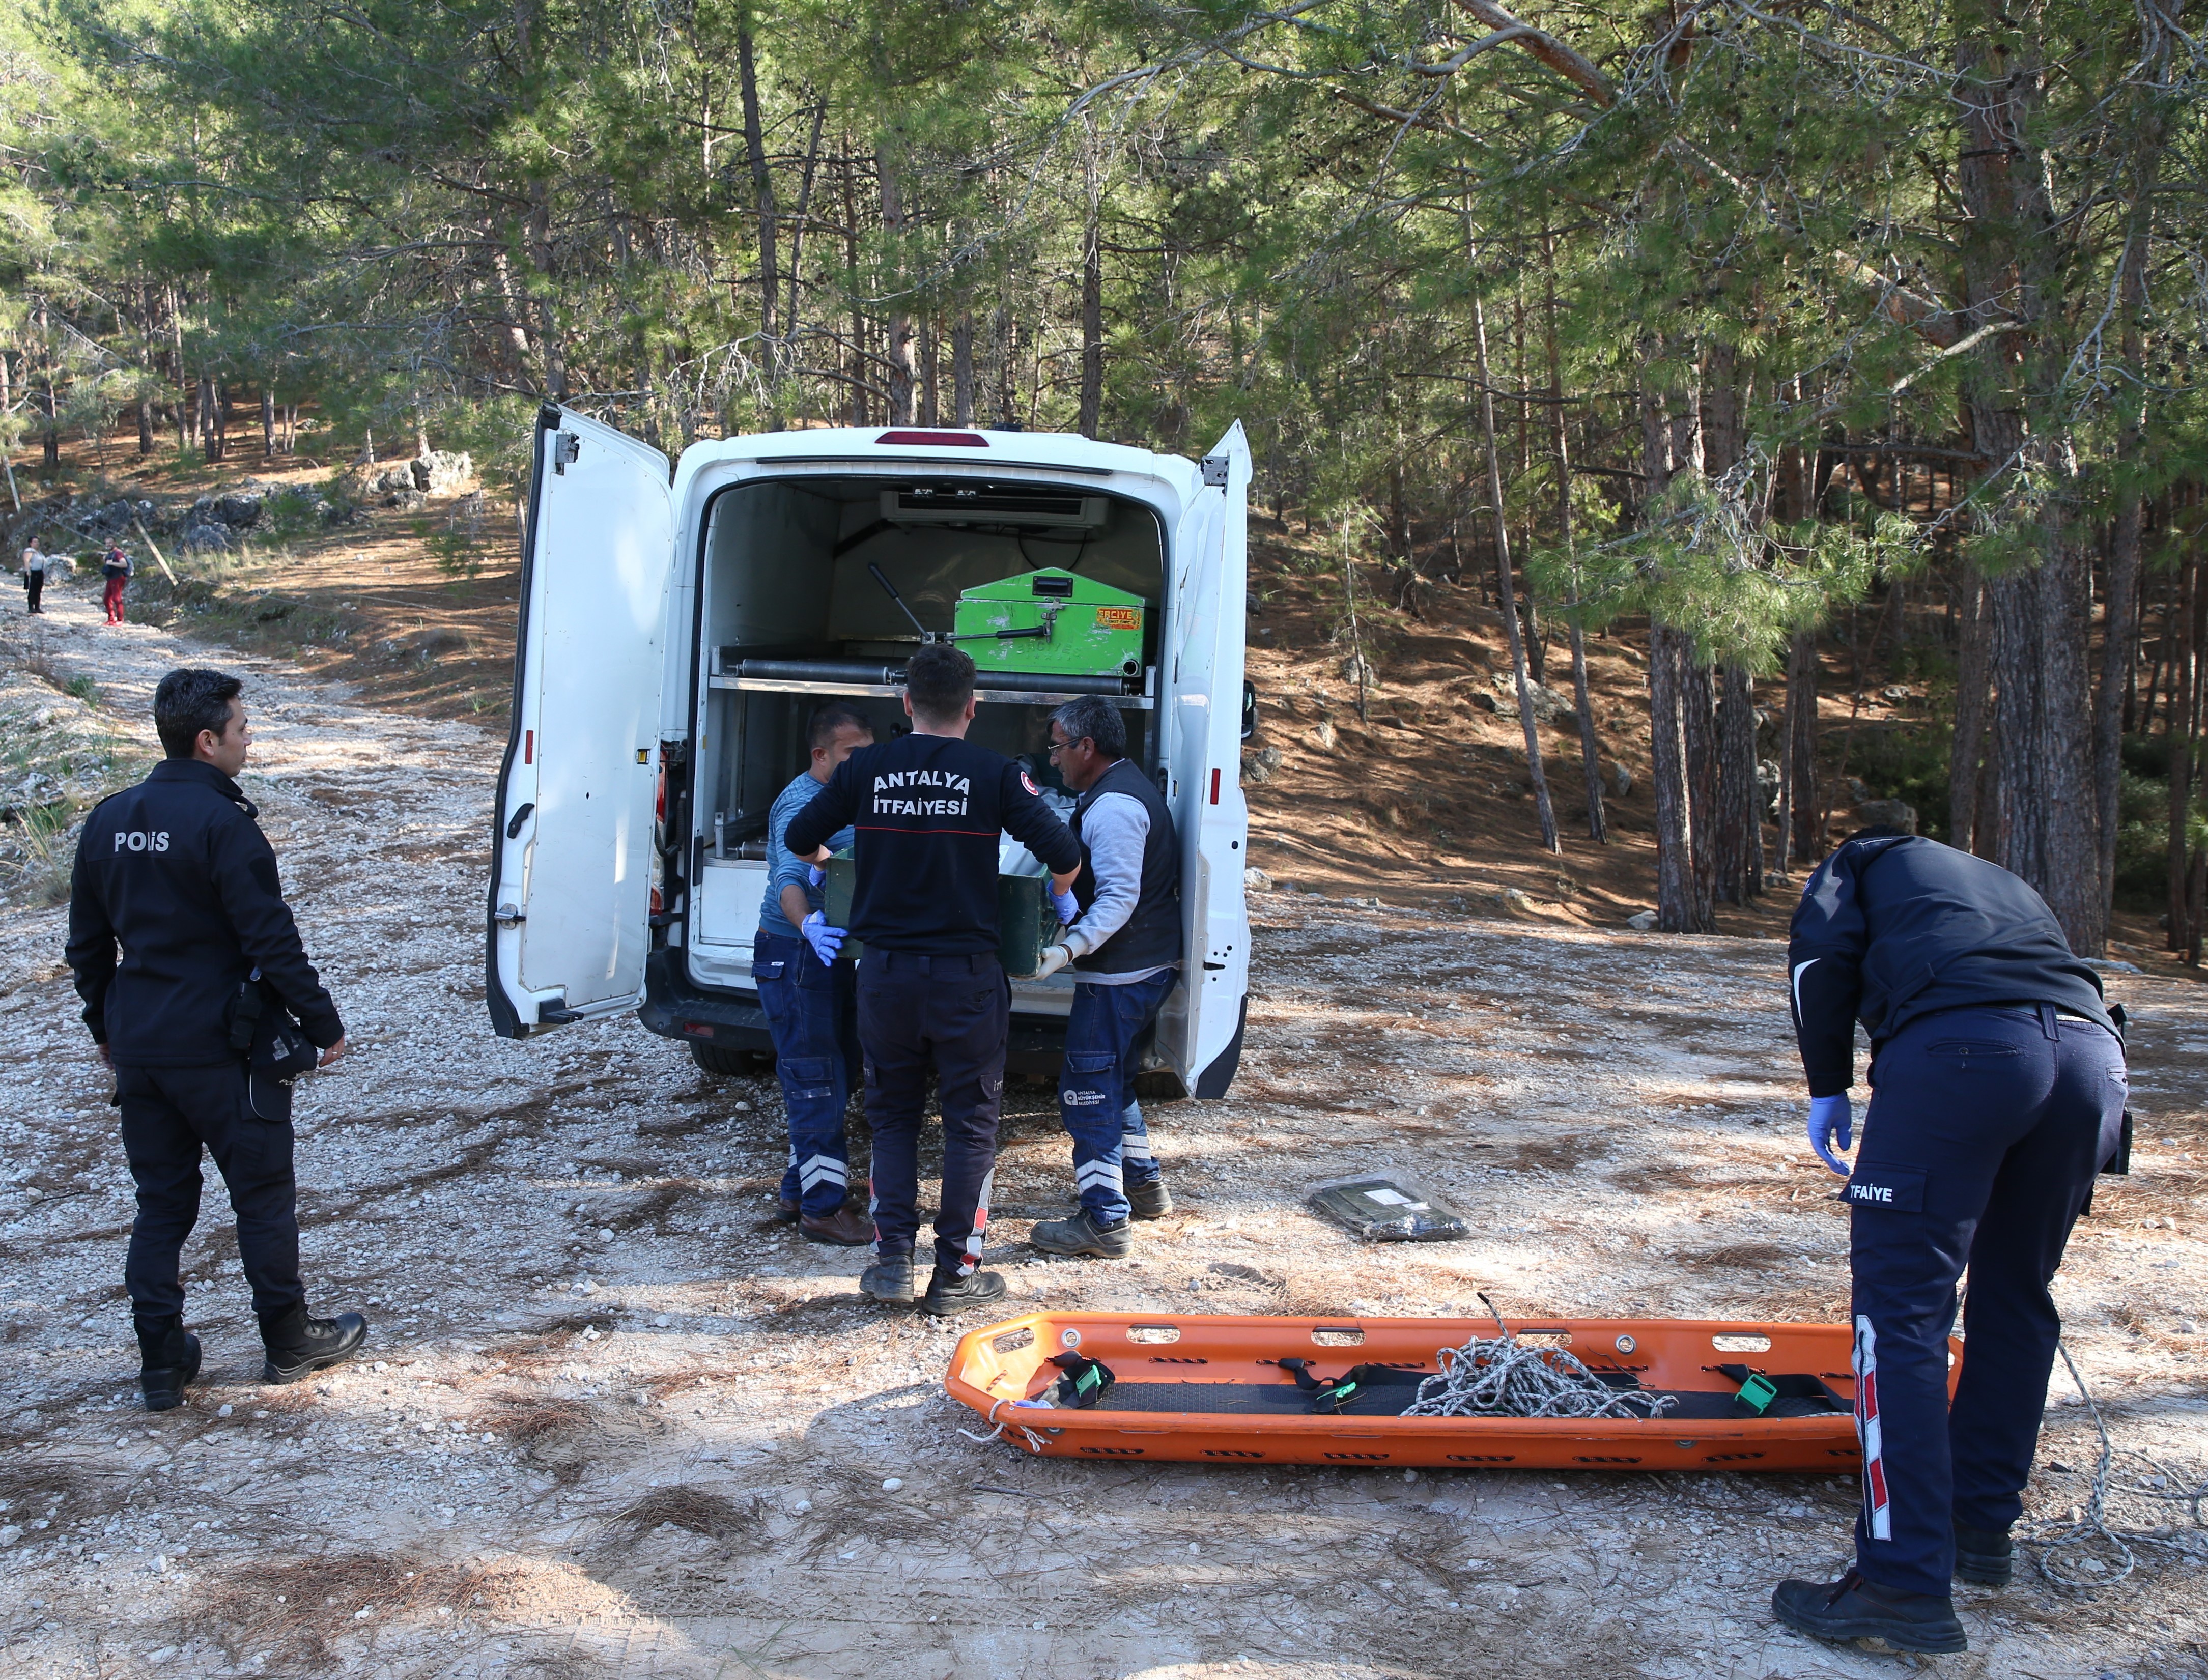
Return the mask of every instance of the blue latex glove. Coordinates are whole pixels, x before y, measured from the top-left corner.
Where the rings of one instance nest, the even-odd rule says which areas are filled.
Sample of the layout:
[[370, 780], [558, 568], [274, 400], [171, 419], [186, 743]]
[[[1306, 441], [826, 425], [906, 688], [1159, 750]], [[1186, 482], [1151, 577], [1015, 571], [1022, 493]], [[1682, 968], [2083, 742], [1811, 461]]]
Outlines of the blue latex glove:
[[807, 915], [800, 926], [800, 932], [824, 965], [831, 965], [836, 962], [841, 945], [847, 936], [847, 930], [826, 926], [823, 912], [814, 911]]
[[825, 880], [825, 870], [817, 866], [808, 866], [808, 885], [814, 889], [821, 886]]
[[1053, 907], [1061, 923], [1070, 927], [1078, 919], [1079, 909], [1074, 894], [1069, 891], [1052, 897]]
[[1846, 1149], [1852, 1146], [1853, 1118], [1851, 1100], [1845, 1093], [1810, 1100], [1807, 1128], [1809, 1140], [1814, 1150], [1832, 1171], [1845, 1177], [1850, 1174], [1851, 1167], [1836, 1155], [1835, 1149]]

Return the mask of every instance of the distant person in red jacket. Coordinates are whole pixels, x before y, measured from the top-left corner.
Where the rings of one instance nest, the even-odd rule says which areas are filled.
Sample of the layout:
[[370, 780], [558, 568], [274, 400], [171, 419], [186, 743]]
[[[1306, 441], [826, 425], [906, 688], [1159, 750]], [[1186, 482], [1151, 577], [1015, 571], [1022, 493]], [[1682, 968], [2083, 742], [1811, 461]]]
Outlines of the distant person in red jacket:
[[133, 569], [130, 558], [119, 544], [112, 544], [103, 558], [102, 571], [106, 581], [104, 597], [107, 624], [111, 625], [124, 622], [124, 593]]

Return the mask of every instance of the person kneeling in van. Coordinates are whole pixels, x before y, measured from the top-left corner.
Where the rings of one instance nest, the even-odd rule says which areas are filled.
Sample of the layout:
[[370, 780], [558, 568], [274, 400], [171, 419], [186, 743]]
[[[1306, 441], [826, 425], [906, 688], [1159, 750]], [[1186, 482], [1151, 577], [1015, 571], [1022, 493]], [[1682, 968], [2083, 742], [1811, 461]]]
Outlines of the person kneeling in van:
[[[851, 752], [874, 741], [867, 720], [847, 705], [830, 702], [814, 711], [807, 730], [811, 764], [776, 797], [768, 822], [769, 880], [754, 942], [753, 974], [774, 1046], [787, 1118], [789, 1154], [779, 1194], [780, 1215], [798, 1221], [801, 1236], [814, 1243], [856, 1248], [873, 1241], [873, 1227], [861, 1211], [847, 1205], [849, 1155], [843, 1117], [861, 1060], [856, 1029], [855, 964], [837, 959], [846, 931], [825, 925], [824, 887], [814, 881], [819, 872], [791, 853], [783, 842], [789, 823], [819, 792]], [[847, 826], [827, 843], [831, 852], [850, 846], [853, 831]]]
[[1163, 1003], [1177, 981], [1182, 954], [1178, 848], [1171, 814], [1153, 782], [1127, 757], [1123, 713], [1101, 697], [1083, 697], [1059, 707], [1051, 718], [1052, 758], [1065, 786], [1077, 795], [1071, 830], [1082, 849], [1082, 866], [1071, 891], [1056, 905], [1066, 932], [1045, 954], [1042, 975], [1069, 967], [1077, 980], [1067, 1025], [1059, 1095], [1062, 1120], [1071, 1139], [1079, 1210], [1068, 1219], [1037, 1222], [1029, 1234], [1032, 1245], [1050, 1253], [1120, 1258], [1131, 1251], [1131, 1218], [1154, 1219], [1171, 1211], [1172, 1203], [1151, 1148], [1132, 1083]]

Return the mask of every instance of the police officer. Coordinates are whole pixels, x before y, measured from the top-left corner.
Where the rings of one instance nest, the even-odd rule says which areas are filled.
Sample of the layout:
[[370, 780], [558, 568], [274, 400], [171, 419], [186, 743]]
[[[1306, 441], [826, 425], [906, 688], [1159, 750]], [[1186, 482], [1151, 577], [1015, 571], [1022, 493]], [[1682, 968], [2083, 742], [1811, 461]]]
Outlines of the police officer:
[[[1857, 832], [1812, 873], [1792, 921], [1789, 960], [1795, 1023], [1810, 1096], [1809, 1141], [1833, 1172], [1848, 1172], [1833, 1150], [1851, 1143], [1854, 1024], [1860, 1019], [1872, 1041], [1871, 1100], [1850, 1182], [1856, 1414], [1864, 1461], [1854, 1567], [1834, 1584], [1785, 1581], [1773, 1593], [1773, 1613], [1796, 1630], [1832, 1641], [1876, 1636], [1907, 1651], [1962, 1652], [1967, 1641], [1952, 1608], [1951, 1578], [2000, 1587], [2012, 1574], [2011, 1526], [2020, 1513], [2061, 1325], [2048, 1287], [2097, 1173], [2120, 1149], [2127, 1082], [2122, 1046], [2094, 970], [2072, 955], [2055, 918], [2029, 885], [1995, 865], [1927, 839], [1874, 827]], [[1947, 1341], [1956, 1315], [1955, 1284], [1967, 1267], [1966, 1351], [1951, 1408]]]
[[345, 1029], [305, 952], [280, 889], [275, 857], [237, 782], [252, 742], [238, 679], [206, 669], [171, 671], [154, 691], [155, 726], [167, 756], [140, 784], [101, 801], [87, 817], [74, 866], [67, 957], [99, 1058], [115, 1071], [123, 1142], [135, 1183], [137, 1208], [124, 1273], [141, 1354], [141, 1387], [148, 1410], [173, 1408], [201, 1365], [199, 1341], [183, 1329], [178, 1255], [199, 1214], [201, 1147], [212, 1155], [230, 1192], [243, 1268], [251, 1285], [264, 1346], [263, 1382], [291, 1383], [351, 1356], [368, 1329], [357, 1312], [331, 1319], [309, 1317], [300, 1275], [289, 1084], [251, 1072], [249, 1058], [267, 1056], [292, 1017], [326, 1067], [345, 1052]]
[[914, 1300], [919, 1133], [930, 1070], [936, 1075], [944, 1131], [944, 1158], [933, 1275], [920, 1304], [939, 1316], [1003, 1299], [1002, 1276], [978, 1270], [994, 1161], [1009, 1018], [1010, 989], [999, 957], [998, 850], [1000, 831], [1023, 843], [1052, 872], [1054, 894], [1072, 885], [1080, 849], [1018, 764], [964, 740], [975, 713], [974, 661], [951, 645], [923, 644], [909, 663], [903, 703], [915, 727], [911, 735], [853, 752], [789, 826], [784, 843], [793, 854], [825, 865], [830, 837], [855, 824], [855, 890], [849, 932], [867, 947], [857, 975], [858, 1031], [865, 1059], [866, 1109], [873, 1136], [873, 1200], [876, 1259], [861, 1280], [862, 1291], [879, 1301]]
[[1102, 697], [1083, 697], [1060, 706], [1051, 717], [1051, 757], [1065, 785], [1077, 795], [1071, 830], [1082, 849], [1082, 866], [1071, 894], [1058, 906], [1066, 933], [1045, 955], [1043, 974], [1070, 966], [1077, 981], [1067, 1025], [1059, 1103], [1071, 1139], [1080, 1209], [1070, 1219], [1037, 1222], [1029, 1240], [1044, 1252], [1122, 1259], [1131, 1251], [1131, 1217], [1155, 1219], [1171, 1210], [1171, 1199], [1151, 1148], [1132, 1082], [1161, 1006], [1177, 981], [1182, 951], [1178, 849], [1171, 815], [1152, 780], [1127, 758], [1124, 715]]
[[[782, 1217], [796, 1220], [806, 1239], [830, 1245], [861, 1246], [872, 1240], [872, 1225], [847, 1202], [849, 1154], [843, 1119], [860, 1059], [855, 1029], [855, 964], [837, 960], [845, 930], [826, 926], [819, 872], [789, 852], [783, 841], [789, 822], [821, 789], [844, 758], [874, 739], [867, 720], [847, 705], [831, 702], [814, 711], [808, 729], [809, 764], [775, 799], [768, 821], [769, 880], [754, 944], [753, 975], [774, 1044], [788, 1123], [789, 1155], [779, 1196]], [[848, 827], [826, 843], [831, 853], [853, 843]]]

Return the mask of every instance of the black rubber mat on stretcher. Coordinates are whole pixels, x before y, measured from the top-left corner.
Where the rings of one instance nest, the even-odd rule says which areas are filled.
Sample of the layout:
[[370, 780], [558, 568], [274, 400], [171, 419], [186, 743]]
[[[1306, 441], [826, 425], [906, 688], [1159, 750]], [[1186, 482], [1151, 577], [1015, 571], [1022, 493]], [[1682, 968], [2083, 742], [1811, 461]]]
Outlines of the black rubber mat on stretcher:
[[[1102, 1411], [1303, 1417], [1313, 1414], [1309, 1395], [1293, 1383], [1132, 1382], [1116, 1382], [1094, 1409]], [[1333, 1415], [1364, 1417], [1400, 1416], [1415, 1398], [1414, 1383], [1366, 1386]], [[1678, 1403], [1661, 1414], [1667, 1419], [1737, 1419], [1736, 1390], [1667, 1391]], [[1831, 1403], [1812, 1400], [1780, 1399], [1761, 1415], [1777, 1418], [1839, 1415]]]

